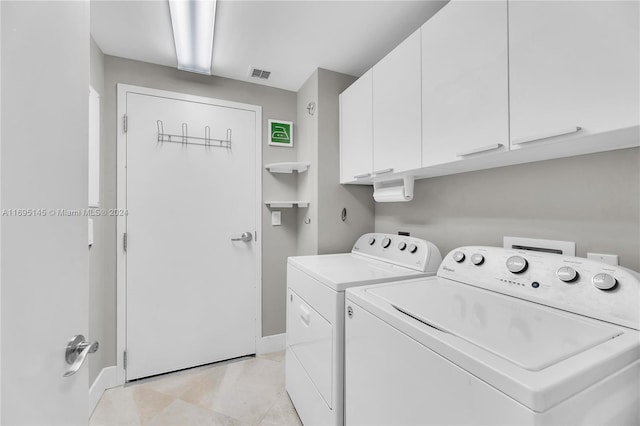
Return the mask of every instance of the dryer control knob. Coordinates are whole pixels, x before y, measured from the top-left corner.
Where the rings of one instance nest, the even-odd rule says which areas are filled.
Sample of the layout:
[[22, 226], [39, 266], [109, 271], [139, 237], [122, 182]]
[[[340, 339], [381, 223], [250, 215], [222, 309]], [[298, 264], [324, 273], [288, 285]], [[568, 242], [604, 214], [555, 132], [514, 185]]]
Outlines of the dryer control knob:
[[401, 251], [403, 251], [407, 248], [407, 244], [404, 242], [400, 242], [398, 245], [398, 249]]
[[418, 248], [416, 244], [410, 244], [408, 247], [409, 252], [412, 253], [416, 253], [418, 249]]
[[460, 263], [464, 261], [465, 259], [465, 255], [464, 253], [460, 251], [456, 251], [453, 255], [453, 259], [457, 262]]
[[370, 245], [373, 245], [374, 244], [376, 240], [375, 237], [370, 237], [368, 241], [369, 246]]
[[391, 239], [387, 237], [385, 237], [382, 242], [382, 246], [383, 248], [387, 248], [389, 247], [391, 243]]
[[593, 285], [599, 289], [603, 290], [607, 290], [611, 289], [616, 286], [617, 280], [612, 276], [606, 273], [598, 273], [592, 278]]
[[559, 279], [564, 282], [571, 282], [575, 281], [578, 277], [578, 273], [574, 268], [567, 266], [562, 266], [564, 267], [561, 267], [557, 270], [556, 274]]
[[473, 264], [477, 266], [481, 265], [484, 261], [485, 259], [483, 255], [478, 253], [476, 253], [472, 255], [470, 259]]
[[524, 257], [516, 255], [517, 256], [512, 256], [507, 259], [506, 264], [508, 270], [513, 273], [516, 274], [524, 272], [528, 266], [528, 262]]

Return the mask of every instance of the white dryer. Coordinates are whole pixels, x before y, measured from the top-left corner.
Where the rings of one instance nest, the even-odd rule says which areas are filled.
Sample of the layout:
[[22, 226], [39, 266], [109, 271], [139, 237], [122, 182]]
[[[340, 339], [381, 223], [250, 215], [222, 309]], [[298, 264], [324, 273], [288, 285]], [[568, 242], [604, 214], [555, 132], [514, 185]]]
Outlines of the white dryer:
[[343, 367], [344, 363], [344, 291], [348, 288], [370, 284], [434, 275], [441, 261], [440, 251], [431, 243], [420, 239], [397, 235], [376, 233], [362, 235], [354, 245], [351, 253], [292, 257], [288, 259], [287, 280], [286, 389], [304, 425], [342, 425], [344, 421]]
[[510, 249], [483, 247], [463, 247], [449, 253], [443, 261], [436, 277], [350, 289], [346, 295], [345, 396], [347, 424], [496, 425], [640, 425], [640, 282], [639, 275], [626, 269], [581, 258]]

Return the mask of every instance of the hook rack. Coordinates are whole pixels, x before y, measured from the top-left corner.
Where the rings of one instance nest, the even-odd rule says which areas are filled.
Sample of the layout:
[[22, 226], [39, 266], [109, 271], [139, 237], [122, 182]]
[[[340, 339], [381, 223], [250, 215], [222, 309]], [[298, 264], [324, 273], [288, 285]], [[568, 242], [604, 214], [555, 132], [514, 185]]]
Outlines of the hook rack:
[[[227, 129], [226, 139], [212, 139], [210, 136], [210, 127], [205, 125], [204, 133], [204, 137], [189, 136], [187, 123], [182, 123], [182, 134], [178, 135], [168, 134], [164, 133], [164, 129], [162, 120], [157, 120], [158, 133], [157, 140], [160, 144], [165, 142], [197, 145], [208, 147], [219, 147], [231, 149], [231, 129]], [[203, 141], [203, 143], [197, 142], [198, 141]]]

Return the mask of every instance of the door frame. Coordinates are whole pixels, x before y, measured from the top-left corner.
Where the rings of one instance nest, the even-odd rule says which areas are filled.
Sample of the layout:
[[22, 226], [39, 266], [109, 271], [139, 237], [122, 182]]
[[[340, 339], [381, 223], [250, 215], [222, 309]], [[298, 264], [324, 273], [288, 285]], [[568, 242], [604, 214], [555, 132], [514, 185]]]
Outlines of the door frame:
[[[126, 134], [124, 130], [124, 116], [127, 110], [126, 105], [126, 93], [133, 93], [209, 104], [251, 111], [256, 114], [256, 125], [255, 132], [256, 138], [255, 153], [256, 189], [255, 212], [255, 260], [256, 264], [255, 279], [256, 290], [255, 299], [255, 332], [254, 353], [258, 352], [259, 342], [262, 337], [262, 194], [262, 107], [260, 106], [174, 92], [118, 83], [117, 90], [117, 209], [126, 209]], [[116, 361], [117, 383], [124, 384], [126, 380], [126, 373], [124, 367], [124, 353], [126, 346], [126, 259], [123, 244], [123, 237], [126, 230], [126, 216], [116, 216], [117, 253], [116, 258], [116, 280], [117, 290], [116, 301], [117, 305], [116, 346]]]

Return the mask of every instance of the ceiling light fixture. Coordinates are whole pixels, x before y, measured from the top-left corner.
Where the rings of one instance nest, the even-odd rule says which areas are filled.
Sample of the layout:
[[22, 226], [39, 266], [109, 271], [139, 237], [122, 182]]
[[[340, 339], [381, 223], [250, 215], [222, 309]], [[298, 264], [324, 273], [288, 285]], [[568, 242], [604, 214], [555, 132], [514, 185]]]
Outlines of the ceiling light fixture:
[[178, 69], [208, 75], [212, 75], [212, 57], [216, 0], [169, 0], [169, 5], [178, 65]]

